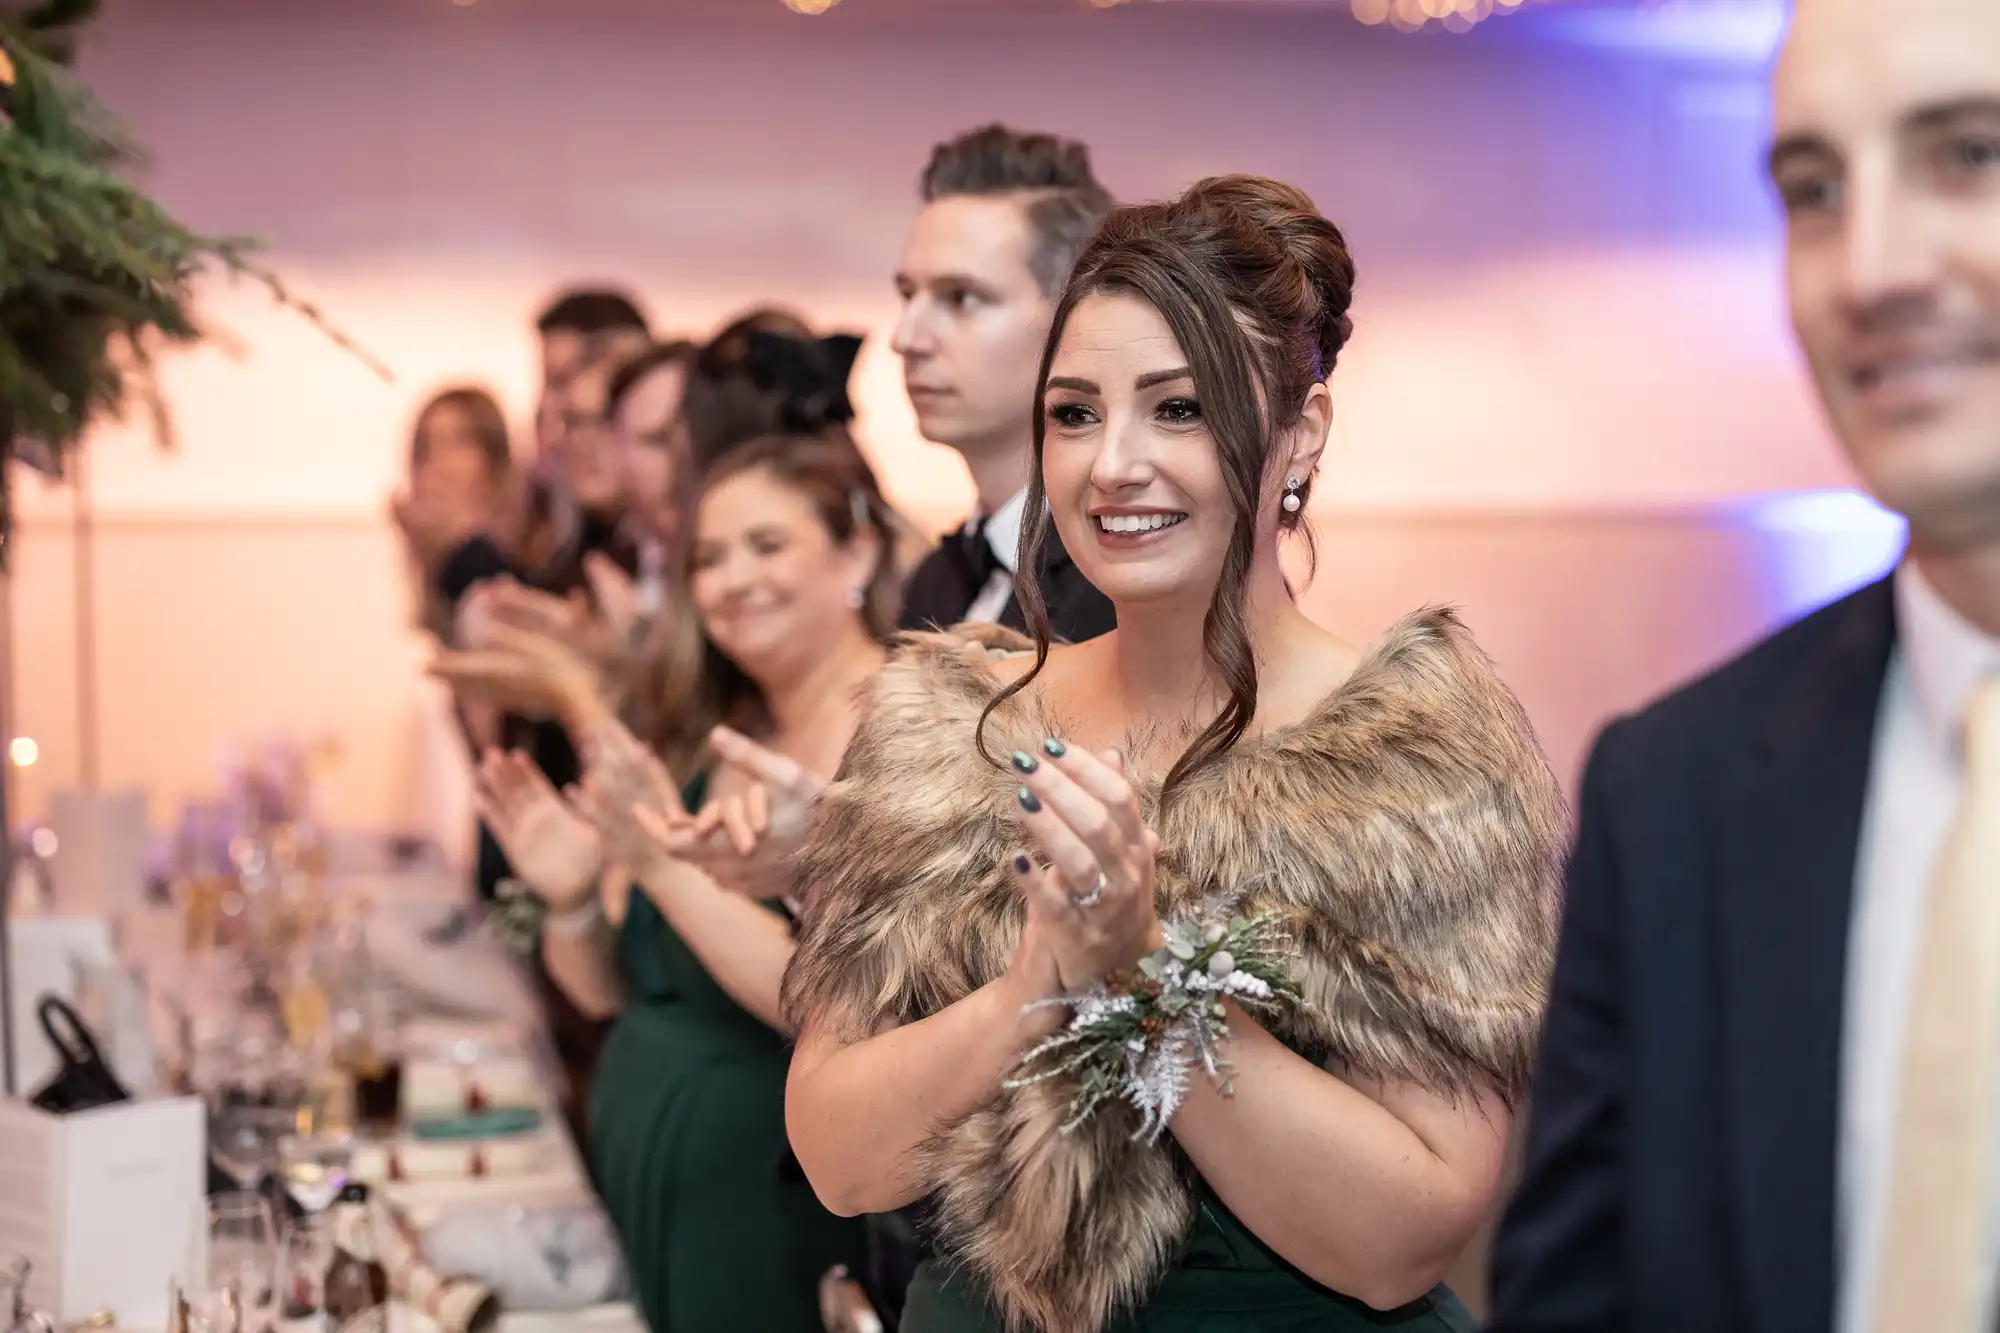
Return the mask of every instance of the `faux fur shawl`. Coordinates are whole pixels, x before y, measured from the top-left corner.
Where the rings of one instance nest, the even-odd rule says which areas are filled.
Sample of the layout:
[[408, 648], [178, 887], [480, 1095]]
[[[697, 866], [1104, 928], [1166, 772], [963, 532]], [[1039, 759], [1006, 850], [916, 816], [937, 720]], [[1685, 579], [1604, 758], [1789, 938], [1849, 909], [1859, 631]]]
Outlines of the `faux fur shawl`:
[[[1243, 743], [1187, 781], [1162, 814], [1155, 780], [1140, 791], [1162, 846], [1156, 877], [1163, 916], [1190, 910], [1215, 889], [1256, 882], [1242, 910], [1278, 912], [1301, 950], [1296, 972], [1308, 1004], [1273, 1031], [1293, 1048], [1362, 1077], [1411, 1080], [1449, 1094], [1494, 1088], [1511, 1097], [1526, 1088], [1552, 955], [1564, 821], [1560, 793], [1519, 704], [1450, 611], [1428, 609], [1396, 624], [1306, 719]], [[1013, 776], [982, 761], [973, 742], [979, 714], [995, 687], [988, 660], [1027, 645], [1006, 630], [914, 635], [876, 679], [839, 778], [824, 796], [802, 872], [809, 899], [800, 943], [784, 985], [792, 1018], [852, 1039], [938, 1012], [1004, 972], [1016, 943], [1023, 910], [1005, 862], [1021, 848]], [[926, 1152], [944, 1246], [986, 1281], [1010, 1324], [1059, 1333], [1090, 1333], [1147, 1294], [1186, 1238], [1192, 1217], [1192, 1172], [1168, 1136], [1151, 1148], [1130, 1140], [1136, 1121], [1126, 1103], [1109, 1103], [1072, 1135], [1059, 1135], [1072, 1088], [1049, 1082], [1000, 1093], [986, 1108], [940, 1129]], [[992, 753], [1029, 750], [1061, 727], [1019, 697], [988, 724]]]

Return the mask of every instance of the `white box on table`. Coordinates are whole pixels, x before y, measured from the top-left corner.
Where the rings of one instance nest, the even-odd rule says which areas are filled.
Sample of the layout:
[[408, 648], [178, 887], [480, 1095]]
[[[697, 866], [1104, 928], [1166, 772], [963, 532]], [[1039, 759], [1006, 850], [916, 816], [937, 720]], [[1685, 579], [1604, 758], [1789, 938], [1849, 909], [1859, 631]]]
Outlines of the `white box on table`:
[[81, 1320], [103, 1308], [115, 1311], [121, 1328], [166, 1328], [169, 1282], [186, 1274], [205, 1234], [199, 1217], [206, 1184], [205, 1110], [196, 1098], [175, 1098], [117, 1104], [64, 1116], [50, 1115], [23, 1101], [0, 1102], [0, 1256], [19, 1255], [33, 1263], [29, 1300], [61, 1321]]

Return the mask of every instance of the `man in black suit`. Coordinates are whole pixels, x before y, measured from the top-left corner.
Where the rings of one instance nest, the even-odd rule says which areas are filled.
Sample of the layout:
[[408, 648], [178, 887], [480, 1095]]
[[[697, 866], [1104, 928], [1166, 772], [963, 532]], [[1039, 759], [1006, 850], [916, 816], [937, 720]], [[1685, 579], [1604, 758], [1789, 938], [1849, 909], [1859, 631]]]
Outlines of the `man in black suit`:
[[[1836, 435], [1876, 497], [1909, 519], [1910, 547], [1896, 574], [1816, 613], [1705, 678], [1603, 731], [1589, 762], [1521, 1186], [1502, 1223], [1495, 1254], [1494, 1333], [1625, 1330], [1735, 1333], [1860, 1333], [1913, 1326], [1906, 1295], [1935, 1284], [1991, 1283], [2000, 1237], [1990, 1223], [1959, 1266], [1910, 1267], [1912, 1153], [1926, 1150], [1898, 1107], [1915, 1103], [1917, 1007], [1949, 932], [1925, 931], [1957, 868], [1994, 795], [1965, 763], [1965, 719], [2000, 674], [2000, 3], [1984, 0], [1800, 0], [1777, 76], [1771, 171], [1788, 218], [1789, 292], [1795, 328]], [[2000, 1178], [1970, 1170], [1967, 1198], [1993, 1218]], [[1949, 1320], [1949, 1333], [1992, 1327], [1990, 1316]]]
[[[895, 282], [904, 304], [892, 344], [903, 360], [906, 387], [923, 436], [959, 451], [972, 475], [977, 494], [976, 513], [914, 570], [906, 591], [904, 627], [921, 628], [974, 620], [1025, 628], [1013, 586], [1018, 542], [1031, 470], [1038, 370], [1057, 300], [1073, 263], [1113, 202], [1091, 171], [1088, 150], [1080, 142], [993, 125], [937, 146], [921, 180], [923, 206], [908, 237]], [[1112, 605], [1078, 571], [1051, 532], [1037, 569], [1056, 638], [1073, 642], [1095, 637], [1114, 627]]]

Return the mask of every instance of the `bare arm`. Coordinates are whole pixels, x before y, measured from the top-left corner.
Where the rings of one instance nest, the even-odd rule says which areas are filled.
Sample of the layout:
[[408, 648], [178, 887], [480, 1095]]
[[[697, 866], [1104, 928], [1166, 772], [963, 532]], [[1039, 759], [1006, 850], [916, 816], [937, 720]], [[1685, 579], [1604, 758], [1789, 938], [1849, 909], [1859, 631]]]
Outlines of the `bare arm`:
[[684, 862], [661, 857], [652, 859], [638, 881], [677, 934], [685, 941], [704, 967], [737, 1004], [775, 1030], [784, 1031], [779, 1000], [780, 983], [795, 948], [787, 921], [757, 902], [722, 889], [706, 873]]
[[542, 928], [542, 949], [553, 978], [575, 1004], [589, 1016], [601, 1018], [617, 1011], [623, 1000], [613, 947], [615, 933], [600, 911], [593, 920], [569, 926], [587, 913], [594, 897], [599, 906], [623, 889], [622, 872], [605, 865], [604, 841], [590, 823], [555, 791], [541, 772], [523, 754], [488, 751], [476, 772], [475, 807], [515, 871], [547, 903], [550, 914]]
[[1301, 1058], [1232, 1005], [1229, 1056], [1235, 1067], [1234, 1096], [1223, 1096], [1208, 1079], [1197, 1077], [1171, 1129], [1201, 1174], [1232, 1212], [1264, 1242], [1315, 1280], [1382, 1310], [1419, 1299], [1442, 1279], [1486, 1218], [1497, 1193], [1511, 1116], [1497, 1096], [1468, 1097], [1458, 1102], [1408, 1083], [1350, 1084]]
[[940, 1128], [991, 1103], [1028, 1045], [1063, 1024], [1063, 1011], [1051, 1008], [1026, 1011], [1029, 1004], [1061, 993], [1043, 927], [1031, 909], [1011, 965], [1000, 977], [927, 1018], [849, 1043], [806, 1019], [791, 1066], [786, 1097], [787, 1130], [795, 1153], [824, 1206], [842, 1216], [894, 1210], [924, 1196], [932, 1186], [915, 1168], [914, 1155]]
[[[576, 1007], [591, 1019], [605, 1019], [617, 1013], [624, 1006], [624, 987], [616, 956], [617, 926], [600, 912], [587, 930], [579, 931], [545, 923], [541, 937], [542, 954], [551, 977]], [[615, 868], [607, 874], [622, 876], [624, 872]], [[611, 886], [600, 887], [600, 900]]]

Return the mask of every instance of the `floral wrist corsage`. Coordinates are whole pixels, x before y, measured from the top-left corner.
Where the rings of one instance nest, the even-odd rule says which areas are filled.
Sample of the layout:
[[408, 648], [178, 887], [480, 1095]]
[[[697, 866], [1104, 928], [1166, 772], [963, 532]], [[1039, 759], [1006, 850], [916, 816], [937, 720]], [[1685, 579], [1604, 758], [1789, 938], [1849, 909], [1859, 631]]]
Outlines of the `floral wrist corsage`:
[[1291, 945], [1272, 916], [1230, 919], [1163, 922], [1166, 945], [1139, 960], [1135, 968], [1116, 972], [1079, 995], [1045, 1001], [1033, 1007], [1064, 1005], [1074, 1011], [1067, 1027], [1025, 1052], [1009, 1089], [1074, 1075], [1077, 1086], [1062, 1133], [1073, 1132], [1110, 1098], [1123, 1098], [1140, 1113], [1135, 1139], [1155, 1142], [1184, 1100], [1196, 1065], [1228, 1095], [1230, 1065], [1219, 1049], [1227, 1037], [1225, 998], [1253, 1012], [1275, 1013], [1297, 1002], [1301, 993], [1286, 971]]
[[525, 882], [507, 877], [497, 884], [495, 898], [487, 912], [487, 922], [496, 936], [517, 953], [531, 956], [538, 951], [543, 925], [550, 911], [546, 902]]

